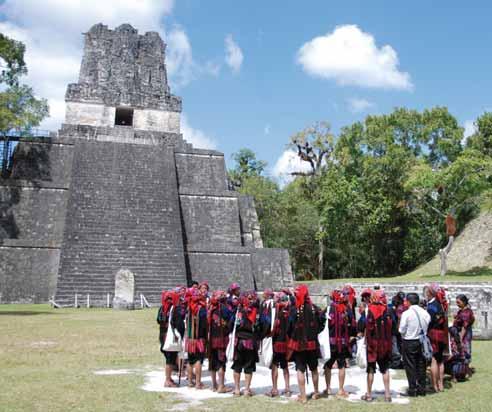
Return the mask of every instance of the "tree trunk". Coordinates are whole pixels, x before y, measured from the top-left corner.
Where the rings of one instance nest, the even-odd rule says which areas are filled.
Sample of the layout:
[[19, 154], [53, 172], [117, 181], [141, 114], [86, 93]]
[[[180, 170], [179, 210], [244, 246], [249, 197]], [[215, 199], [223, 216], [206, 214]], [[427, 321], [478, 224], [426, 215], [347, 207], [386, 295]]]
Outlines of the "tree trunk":
[[440, 266], [440, 275], [444, 277], [447, 272], [447, 257], [451, 250], [454, 242], [454, 236], [449, 236], [449, 238], [448, 243], [444, 249], [439, 249], [440, 261], [441, 265]]

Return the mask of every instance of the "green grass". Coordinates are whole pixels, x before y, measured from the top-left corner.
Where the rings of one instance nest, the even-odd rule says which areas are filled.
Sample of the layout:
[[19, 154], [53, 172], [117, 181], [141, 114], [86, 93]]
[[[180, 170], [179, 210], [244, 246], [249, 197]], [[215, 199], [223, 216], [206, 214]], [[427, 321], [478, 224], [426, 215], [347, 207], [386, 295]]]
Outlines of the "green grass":
[[[69, 309], [53, 310], [47, 305], [0, 305], [0, 412], [34, 411], [60, 412], [73, 411], [141, 411], [148, 412], [168, 410], [178, 402], [173, 396], [160, 393], [145, 392], [139, 388], [143, 383], [143, 372], [160, 368], [162, 364], [162, 357], [158, 349], [155, 310], [117, 311], [98, 309]], [[410, 405], [364, 404], [352, 404], [345, 401], [324, 399], [310, 402], [305, 408], [293, 402], [281, 403], [259, 396], [248, 399], [213, 400], [191, 409], [192, 411], [217, 410], [239, 411], [270, 410], [295, 411], [321, 409], [333, 411], [438, 411], [490, 411], [492, 403], [492, 367], [492, 342], [475, 342], [474, 347], [474, 362], [477, 372], [470, 381], [455, 385], [445, 393], [411, 401]], [[143, 371], [139, 374], [109, 376], [96, 376], [93, 372], [99, 369], [114, 369], [119, 368], [134, 368]]]
[[[419, 273], [418, 269], [415, 271], [408, 274], [396, 276], [386, 277], [348, 278], [330, 279], [324, 280], [321, 282], [336, 283], [379, 282], [384, 283], [415, 282], [429, 282], [433, 281], [446, 282], [492, 282], [492, 268], [488, 267], [478, 267], [465, 272], [459, 272], [449, 271], [445, 276], [441, 276], [438, 274], [431, 274]], [[313, 280], [313, 282], [318, 282], [317, 280]]]

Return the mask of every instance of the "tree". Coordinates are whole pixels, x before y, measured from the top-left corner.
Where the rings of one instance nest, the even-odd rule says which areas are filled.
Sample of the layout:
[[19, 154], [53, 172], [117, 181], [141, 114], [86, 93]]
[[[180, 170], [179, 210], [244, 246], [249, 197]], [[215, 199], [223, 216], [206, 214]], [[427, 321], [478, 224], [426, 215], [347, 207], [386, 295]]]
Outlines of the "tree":
[[[446, 246], [439, 249], [441, 261], [441, 275], [446, 274], [446, 259], [452, 248], [455, 230], [450, 231], [449, 226], [450, 221], [455, 219], [460, 227], [476, 214], [482, 201], [482, 195], [492, 189], [492, 160], [489, 156], [472, 149], [466, 149], [453, 163], [439, 169], [434, 169], [426, 164], [420, 163], [415, 166], [406, 184], [413, 196], [409, 205], [414, 213], [434, 215], [428, 219], [437, 220], [437, 227], [442, 228], [446, 219], [448, 240]], [[444, 231], [441, 229], [440, 243], [444, 241]]]
[[[302, 176], [308, 178], [309, 191], [314, 201], [317, 193], [314, 189], [317, 185], [317, 181], [322, 175], [334, 150], [334, 137], [330, 130], [330, 126], [328, 122], [315, 122], [312, 126], [308, 127], [292, 136], [290, 142], [290, 146], [297, 148], [297, 153], [300, 159], [308, 163], [311, 170], [307, 172], [296, 171], [291, 174], [295, 176]], [[324, 266], [324, 244], [323, 235], [325, 231], [320, 221], [318, 235], [318, 277], [323, 280]]]
[[27, 68], [24, 59], [25, 47], [23, 43], [9, 38], [0, 32], [0, 58], [4, 60], [0, 64], [1, 70], [0, 79], [0, 83], [6, 83], [11, 86], [18, 83], [19, 77], [27, 73]]
[[241, 186], [244, 179], [255, 176], [261, 176], [268, 163], [264, 161], [256, 159], [256, 155], [251, 149], [243, 148], [236, 152], [232, 155], [235, 165], [233, 169], [229, 171], [229, 178], [233, 186], [237, 188]]
[[467, 140], [467, 147], [477, 150], [488, 156], [492, 156], [492, 112], [486, 112], [476, 119], [475, 124], [477, 131], [471, 136]]
[[13, 130], [19, 132], [24, 133], [28, 132], [34, 127], [38, 126], [43, 119], [49, 114], [49, 108], [46, 99], [37, 99], [32, 88], [26, 85], [19, 85], [19, 77], [27, 73], [27, 69], [24, 60], [25, 47], [22, 43], [8, 38], [8, 37], [0, 33], [0, 56], [5, 61], [0, 77], [0, 83], [5, 83], [9, 86], [0, 93], [0, 132], [4, 138], [3, 169], [2, 174], [6, 173], [8, 142], [8, 136]]

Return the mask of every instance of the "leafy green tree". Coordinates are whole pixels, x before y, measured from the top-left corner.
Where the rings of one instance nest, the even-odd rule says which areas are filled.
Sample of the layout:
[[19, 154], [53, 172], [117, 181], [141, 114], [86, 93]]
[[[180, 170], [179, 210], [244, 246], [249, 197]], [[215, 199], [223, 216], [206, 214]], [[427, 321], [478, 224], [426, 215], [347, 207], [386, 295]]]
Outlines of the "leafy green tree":
[[487, 112], [476, 119], [475, 125], [477, 129], [476, 133], [475, 133], [467, 139], [467, 147], [475, 149], [479, 151], [488, 156], [492, 156], [492, 112]]
[[23, 75], [27, 73], [27, 68], [24, 59], [25, 47], [23, 43], [19, 41], [10, 38], [1, 33], [0, 34], [0, 57], [2, 61], [0, 64], [1, 70], [0, 79], [0, 83], [6, 83], [11, 86], [18, 83], [19, 76]]
[[243, 148], [232, 155], [235, 164], [233, 169], [229, 171], [229, 178], [234, 187], [240, 187], [246, 178], [263, 175], [262, 174], [267, 165], [268, 164], [264, 161], [256, 159], [256, 155], [251, 149]]

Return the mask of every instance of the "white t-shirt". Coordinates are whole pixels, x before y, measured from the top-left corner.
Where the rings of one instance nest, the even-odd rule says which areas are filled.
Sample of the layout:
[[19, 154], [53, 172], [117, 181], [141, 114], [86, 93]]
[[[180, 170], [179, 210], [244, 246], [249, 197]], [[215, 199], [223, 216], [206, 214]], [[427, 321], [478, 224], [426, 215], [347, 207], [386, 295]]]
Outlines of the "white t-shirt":
[[420, 335], [419, 317], [421, 326], [425, 334], [427, 334], [427, 331], [431, 318], [428, 312], [420, 307], [419, 305], [412, 305], [409, 309], [402, 313], [399, 327], [399, 331], [402, 336], [403, 340], [414, 340], [418, 339]]

